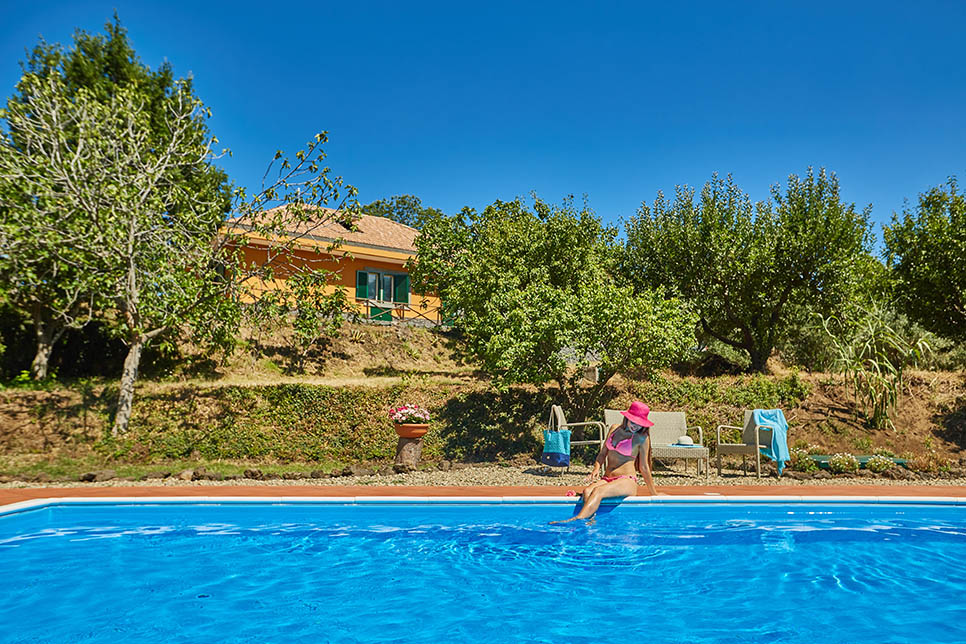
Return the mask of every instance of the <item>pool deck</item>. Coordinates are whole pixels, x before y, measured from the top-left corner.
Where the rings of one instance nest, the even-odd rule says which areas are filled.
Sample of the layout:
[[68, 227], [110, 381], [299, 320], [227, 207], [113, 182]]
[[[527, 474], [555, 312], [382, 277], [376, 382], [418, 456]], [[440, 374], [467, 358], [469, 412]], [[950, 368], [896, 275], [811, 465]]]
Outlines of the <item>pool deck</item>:
[[[578, 488], [562, 486], [315, 486], [308, 485], [290, 486], [227, 486], [195, 485], [191, 486], [137, 486], [8, 488], [0, 489], [0, 505], [37, 499], [75, 497], [99, 498], [110, 497], [256, 497], [358, 497], [372, 496], [385, 497], [564, 497], [568, 489]], [[734, 485], [730, 486], [678, 486], [658, 487], [658, 492], [673, 496], [696, 496], [701, 495], [799, 497], [803, 495], [857, 497], [947, 497], [966, 498], [966, 486], [879, 486], [875, 485], [781, 486]]]

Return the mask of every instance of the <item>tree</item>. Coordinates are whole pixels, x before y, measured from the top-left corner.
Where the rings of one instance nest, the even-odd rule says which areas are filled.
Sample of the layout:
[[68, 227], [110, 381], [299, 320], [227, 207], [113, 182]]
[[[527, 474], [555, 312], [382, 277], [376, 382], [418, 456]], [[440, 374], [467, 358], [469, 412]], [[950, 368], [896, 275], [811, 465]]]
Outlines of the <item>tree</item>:
[[[101, 276], [77, 270], [77, 260], [57, 261], [48, 249], [58, 246], [68, 247], [73, 237], [86, 234], [88, 223], [80, 212], [69, 212], [34, 202], [38, 196], [16, 182], [6, 181], [2, 201], [9, 205], [0, 218], [0, 275], [7, 286], [7, 298], [33, 321], [37, 346], [30, 373], [36, 379], [46, 378], [48, 362], [54, 346], [67, 328], [79, 328], [93, 319], [103, 304], [93, 297], [104, 287], [96, 282]], [[9, 114], [31, 114], [41, 80], [59, 79], [58, 92], [71, 101], [84, 91], [86, 100], [108, 105], [121, 90], [134, 91], [149, 123], [147, 140], [151, 146], [163, 146], [169, 135], [165, 128], [169, 98], [176, 91], [192, 97], [191, 80], [175, 81], [170, 64], [165, 63], [155, 72], [140, 62], [116, 14], [105, 26], [105, 35], [94, 35], [81, 31], [75, 32], [73, 48], [66, 50], [59, 45], [40, 42], [22, 65], [24, 75], [8, 102]], [[202, 166], [182, 168], [178, 179], [185, 189], [204, 195], [217, 195], [222, 201], [223, 211], [227, 212], [230, 197], [226, 174], [208, 163]], [[38, 150], [27, 148], [38, 143], [36, 138], [30, 139], [30, 127], [25, 132], [8, 120], [9, 137], [6, 152], [32, 156], [34, 162], [43, 163]], [[61, 220], [55, 230], [35, 219], [51, 215]], [[74, 128], [77, 123], [62, 113], [57, 120], [59, 127]], [[68, 138], [78, 136], [78, 132], [68, 129], [63, 134]], [[199, 120], [190, 126], [204, 127]], [[63, 248], [59, 259], [65, 260]]]
[[898, 305], [912, 318], [929, 330], [961, 341], [966, 339], [966, 196], [959, 192], [956, 177], [951, 177], [944, 186], [937, 186], [920, 195], [915, 212], [905, 209], [902, 216], [894, 215], [892, 225], [884, 227], [884, 238], [888, 262], [898, 282], [896, 289]]
[[419, 197], [408, 195], [397, 195], [385, 200], [380, 199], [362, 207], [362, 213], [373, 216], [384, 217], [420, 230], [427, 220], [443, 216], [442, 211], [431, 207], [424, 207]]
[[[479, 212], [467, 208], [459, 215], [428, 220], [416, 242], [418, 252], [410, 270], [417, 287], [438, 292], [483, 368], [501, 382], [541, 384], [555, 380], [579, 415], [595, 407], [598, 395], [616, 372], [636, 368], [658, 370], [680, 357], [693, 342], [693, 316], [677, 300], [664, 298], [660, 292], [631, 293], [631, 288], [617, 284], [611, 276], [614, 230], [603, 226], [587, 207], [577, 211], [571, 199], [556, 207], [535, 198], [532, 210], [522, 201], [496, 202]], [[584, 397], [579, 386], [584, 366], [597, 364], [600, 375], [597, 385]]]
[[284, 288], [270, 290], [261, 295], [245, 309], [247, 326], [255, 332], [253, 338], [256, 353], [263, 333], [282, 338], [291, 350], [290, 372], [302, 372], [310, 352], [324, 350], [333, 338], [337, 337], [345, 320], [345, 315], [351, 306], [346, 288], [331, 286], [335, 272], [314, 266], [304, 270], [293, 266], [287, 277]]
[[788, 325], [783, 315], [791, 306], [806, 306], [815, 311], [829, 314], [848, 299], [856, 284], [854, 262], [867, 248], [867, 211], [860, 213], [840, 199], [837, 177], [823, 169], [816, 174], [810, 168], [804, 177], [790, 176], [784, 193], [777, 185], [772, 190], [772, 201], [753, 204], [728, 176], [724, 181], [716, 175], [704, 187], [696, 203], [693, 188], [678, 187], [672, 203], [660, 193], [650, 207], [645, 202], [626, 226], [627, 237], [621, 262], [621, 273], [638, 291], [663, 285], [692, 304], [698, 312], [700, 333], [749, 354], [751, 370], [763, 371], [767, 360]]
[[[177, 82], [165, 98], [158, 122], [137, 87], [121, 88], [105, 101], [83, 87], [72, 95], [59, 75], [42, 77], [27, 73], [22, 80], [29, 102], [11, 102], [5, 116], [20, 140], [4, 135], [0, 157], [0, 176], [6, 185], [17, 185], [30, 198], [27, 204], [0, 204], [26, 213], [51, 245], [46, 250], [53, 265], [73, 267], [80, 274], [97, 276], [97, 291], [91, 301], [111, 303], [103, 316], [130, 348], [123, 367], [113, 434], [127, 430], [142, 350], [165, 333], [182, 333], [199, 343], [230, 348], [238, 325], [241, 303], [255, 298], [258, 285], [271, 277], [272, 263], [288, 255], [301, 236], [309, 235], [330, 216], [313, 207], [335, 201], [341, 209], [356, 191], [321, 166], [326, 133], [319, 134], [291, 163], [279, 150], [276, 180], [249, 200], [244, 190], [235, 191], [234, 219], [225, 222], [225, 201], [220, 190], [195, 191], [185, 177], [201, 178], [212, 167], [214, 139], [205, 125], [210, 112], [194, 97], [186, 83]], [[246, 266], [243, 252], [254, 236], [266, 243], [267, 263]], [[265, 210], [272, 202], [285, 205]]]
[[[787, 323], [777, 346], [784, 362], [801, 366], [810, 371], [829, 371], [835, 367], [838, 352], [833, 337], [827, 331], [825, 320], [829, 313], [820, 311], [812, 302], [790, 303], [782, 314]], [[887, 266], [877, 257], [870, 253], [860, 253], [852, 267], [851, 294], [842, 298], [835, 313], [838, 338], [843, 330], [852, 330], [866, 320], [868, 310], [894, 309], [893, 292], [893, 275]]]

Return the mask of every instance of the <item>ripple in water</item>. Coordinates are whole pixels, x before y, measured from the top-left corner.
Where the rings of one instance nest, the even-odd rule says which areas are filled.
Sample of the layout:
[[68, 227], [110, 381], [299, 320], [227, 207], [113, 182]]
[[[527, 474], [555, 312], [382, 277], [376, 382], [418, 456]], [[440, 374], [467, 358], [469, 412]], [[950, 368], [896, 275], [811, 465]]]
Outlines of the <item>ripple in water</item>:
[[202, 506], [190, 509], [104, 513], [99, 524], [88, 520], [83, 507], [0, 521], [0, 623], [15, 625], [0, 632], [1, 642], [153, 642], [318, 640], [323, 641], [586, 641], [647, 636], [648, 642], [966, 641], [966, 523], [960, 508], [841, 507], [821, 509], [758, 507], [620, 508], [600, 516], [596, 525], [547, 526], [560, 508], [385, 508], [239, 508]]

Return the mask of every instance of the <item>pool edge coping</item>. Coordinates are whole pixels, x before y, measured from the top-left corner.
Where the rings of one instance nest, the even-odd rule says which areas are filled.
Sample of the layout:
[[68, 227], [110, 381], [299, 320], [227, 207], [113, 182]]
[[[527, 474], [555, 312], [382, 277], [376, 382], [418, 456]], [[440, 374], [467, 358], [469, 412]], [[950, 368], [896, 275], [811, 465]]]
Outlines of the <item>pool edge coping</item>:
[[[155, 497], [133, 496], [99, 497], [70, 496], [37, 498], [0, 505], [0, 516], [48, 507], [90, 505], [265, 505], [355, 505], [359, 506], [388, 505], [572, 505], [578, 501], [573, 497], [523, 496], [335, 496], [161, 496]], [[605, 500], [605, 504], [612, 505], [617, 503], [635, 505], [666, 504], [708, 505], [741, 504], [763, 504], [790, 505], [811, 504], [836, 505], [851, 504], [874, 505], [966, 505], [966, 497], [920, 496], [769, 495], [731, 495], [703, 494], [699, 495], [668, 495], [652, 497], [633, 497], [613, 501]]]

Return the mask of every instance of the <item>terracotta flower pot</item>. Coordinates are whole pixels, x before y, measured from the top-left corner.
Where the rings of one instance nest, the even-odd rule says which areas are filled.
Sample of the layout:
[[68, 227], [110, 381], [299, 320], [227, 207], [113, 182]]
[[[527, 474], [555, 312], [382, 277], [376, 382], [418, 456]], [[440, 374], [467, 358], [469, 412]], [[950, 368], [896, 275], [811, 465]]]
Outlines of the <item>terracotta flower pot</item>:
[[396, 433], [403, 438], [419, 438], [423, 436], [427, 433], [430, 424], [417, 424], [407, 423], [405, 424], [395, 423], [394, 426]]

